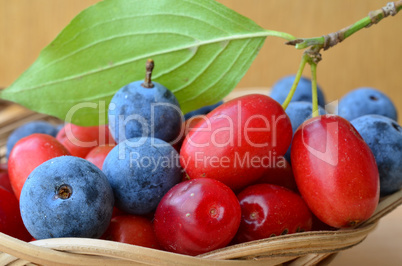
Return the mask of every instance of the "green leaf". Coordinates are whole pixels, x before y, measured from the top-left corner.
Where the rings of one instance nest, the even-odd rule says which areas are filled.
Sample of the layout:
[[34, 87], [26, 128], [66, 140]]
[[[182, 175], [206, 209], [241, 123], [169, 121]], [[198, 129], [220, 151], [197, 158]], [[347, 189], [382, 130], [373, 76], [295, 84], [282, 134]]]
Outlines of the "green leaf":
[[176, 95], [184, 113], [208, 104], [217, 102], [230, 92], [245, 74], [264, 42], [266, 36], [278, 36], [287, 39], [294, 39], [290, 35], [262, 29], [252, 21], [213, 0], [105, 0], [81, 12], [41, 53], [38, 59], [8, 88], [1, 93], [1, 98], [19, 103], [35, 111], [52, 115], [64, 120], [72, 118], [73, 123], [86, 126], [106, 123], [105, 117], [110, 99], [119, 88], [133, 81], [144, 79], [146, 59], [151, 58], [155, 61], [153, 80], [162, 83]]

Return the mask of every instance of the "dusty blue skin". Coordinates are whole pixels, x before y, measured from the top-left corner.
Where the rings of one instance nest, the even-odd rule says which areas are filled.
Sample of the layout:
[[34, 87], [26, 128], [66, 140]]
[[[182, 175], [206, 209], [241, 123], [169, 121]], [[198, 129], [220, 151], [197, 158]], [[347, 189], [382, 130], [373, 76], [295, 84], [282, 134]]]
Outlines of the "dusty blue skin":
[[395, 121], [387, 117], [376, 115], [365, 115], [351, 121], [351, 123], [361, 135], [372, 151], [375, 157], [379, 172], [380, 178], [380, 195], [383, 196], [393, 193], [402, 188], [402, 127]]
[[184, 115], [185, 120], [189, 120], [188, 119], [197, 115], [203, 115], [207, 114], [219, 106], [223, 104], [223, 101], [219, 101], [218, 103], [211, 105], [205, 106], [193, 111], [189, 112]]
[[364, 115], [375, 114], [385, 116], [397, 121], [397, 111], [395, 106], [390, 99], [383, 93], [376, 89], [367, 87], [363, 87], [351, 91], [342, 97], [339, 102], [338, 109], [338, 114], [344, 118], [350, 121], [354, 119]]
[[35, 133], [39, 133], [46, 134], [50, 135], [54, 137], [58, 134], [58, 129], [53, 125], [45, 121], [39, 120], [35, 121], [29, 122], [19, 127], [12, 132], [8, 138], [6, 146], [7, 148], [6, 155], [7, 159], [9, 155], [16, 142], [20, 139]]
[[[284, 102], [293, 84], [294, 78], [295, 80], [295, 75], [291, 75], [283, 78], [277, 81], [273, 86], [270, 95], [271, 99], [272, 98], [281, 104]], [[291, 101], [303, 101], [312, 102], [312, 95], [311, 80], [302, 76], [295, 91]], [[325, 108], [325, 98], [321, 88], [317, 84], [317, 91], [318, 105]]]
[[111, 101], [108, 112], [109, 126], [110, 131], [117, 143], [119, 143], [127, 139], [137, 137], [155, 137], [170, 142], [174, 140], [179, 136], [182, 122], [182, 115], [179, 104], [175, 96], [167, 88], [156, 82], [153, 82], [154, 88], [145, 88], [141, 85], [144, 81], [137, 81], [129, 84], [120, 89], [114, 96]]
[[[104, 233], [110, 222], [114, 204], [114, 199], [112, 189], [106, 177], [95, 165], [81, 158], [70, 156], [57, 157], [45, 162], [36, 168], [32, 172], [25, 183], [21, 192], [20, 203], [21, 214], [24, 224], [32, 236], [36, 239], [40, 239], [62, 237], [75, 237], [98, 238]], [[69, 198], [63, 199], [57, 196], [59, 188], [67, 184], [73, 192]]]
[[[297, 101], [295, 102], [290, 102], [288, 106], [285, 111], [289, 117], [289, 118], [291, 122], [293, 133], [294, 134], [297, 129], [303, 122], [312, 117], [312, 104], [311, 102], [301, 101]], [[291, 144], [285, 155], [285, 158], [289, 161], [287, 162], [291, 162], [290, 156]], [[327, 113], [326, 112], [323, 108], [319, 106], [319, 115], [323, 115]]]
[[159, 202], [169, 189], [181, 181], [182, 171], [178, 160], [179, 156], [175, 149], [167, 143], [159, 139], [153, 138], [133, 138], [120, 143], [110, 151], [105, 160], [102, 168], [112, 186], [115, 197], [116, 207], [127, 213], [140, 215], [152, 212], [157, 206]]

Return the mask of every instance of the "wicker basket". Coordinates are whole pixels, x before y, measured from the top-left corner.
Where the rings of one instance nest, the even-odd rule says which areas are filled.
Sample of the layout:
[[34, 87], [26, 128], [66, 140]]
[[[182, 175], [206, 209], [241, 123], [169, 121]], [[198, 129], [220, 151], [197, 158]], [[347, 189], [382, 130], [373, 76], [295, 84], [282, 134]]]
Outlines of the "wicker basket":
[[[77, 238], [61, 238], [40, 240], [28, 243], [0, 233], [0, 265], [30, 265], [34, 264], [49, 265], [112, 265], [129, 264], [162, 265], [276, 265], [286, 263], [286, 265], [310, 265], [323, 264], [331, 260], [338, 252], [352, 247], [362, 242], [371, 231], [376, 227], [378, 220], [397, 207], [402, 203], [402, 189], [392, 195], [382, 198], [374, 215], [368, 220], [352, 229], [348, 229], [333, 231], [313, 231], [273, 237], [266, 239], [231, 246], [194, 257], [182, 255], [126, 244], [104, 240]], [[42, 119], [55, 122], [61, 122], [56, 119], [45, 115], [36, 113], [16, 105], [3, 103], [0, 107], [0, 147], [1, 159], [4, 163], [5, 145], [8, 135], [17, 127], [28, 121]], [[238, 96], [239, 92], [234, 91], [231, 96]]]

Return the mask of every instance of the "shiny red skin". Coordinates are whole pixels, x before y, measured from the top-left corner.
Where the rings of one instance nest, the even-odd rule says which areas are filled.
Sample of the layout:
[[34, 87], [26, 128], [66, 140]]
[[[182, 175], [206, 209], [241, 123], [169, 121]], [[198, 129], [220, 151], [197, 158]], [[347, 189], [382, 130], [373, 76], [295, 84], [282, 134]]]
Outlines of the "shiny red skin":
[[13, 193], [13, 190], [9, 179], [9, 175], [8, 172], [0, 172], [0, 187], [2, 187], [9, 191]]
[[182, 127], [181, 138], [176, 142], [171, 144], [176, 150], [176, 151], [180, 153], [180, 150], [184, 140], [187, 134], [195, 127], [197, 123], [204, 119], [205, 119], [205, 115], [199, 115], [192, 117], [187, 120], [184, 123], [183, 121]]
[[109, 226], [102, 238], [102, 239], [135, 245], [145, 247], [157, 249], [161, 249], [156, 238], [151, 220], [144, 217], [132, 215], [125, 215], [113, 217]]
[[103, 164], [104, 161], [109, 152], [116, 146], [114, 145], [105, 145], [103, 146], [98, 146], [94, 148], [86, 155], [85, 159], [96, 165], [98, 168], [102, 170]]
[[283, 157], [279, 157], [272, 160], [276, 163], [273, 163], [272, 167], [267, 167], [262, 176], [254, 184], [271, 184], [281, 186], [289, 189], [295, 192], [298, 192], [296, 181], [295, 181], [292, 168], [288, 161]]
[[196, 129], [197, 124], [206, 119], [207, 119], [206, 115], [198, 115], [190, 118], [183, 123], [184, 132], [184, 136], [187, 136], [189, 132], [194, 130], [195, 129]]
[[25, 241], [29, 241], [33, 238], [26, 229], [23, 223], [20, 212], [19, 203], [15, 196], [12, 192], [8, 191], [2, 187], [0, 187], [0, 232], [19, 239]]
[[242, 215], [241, 223], [238, 231], [234, 239], [234, 243], [240, 243], [286, 234], [292, 234], [298, 232], [311, 230], [312, 224], [312, 215], [306, 204], [301, 197], [301, 196], [290, 190], [279, 186], [268, 184], [259, 184], [248, 187], [238, 194], [238, 198], [240, 203]]
[[282, 106], [271, 98], [261, 94], [251, 94], [234, 99], [223, 104], [206, 115], [207, 119], [198, 123], [195, 130], [190, 131], [183, 143], [180, 154], [181, 164], [191, 178], [205, 177], [215, 179], [224, 183], [234, 190], [238, 190], [256, 181], [265, 171], [264, 167], [272, 157], [284, 155], [291, 141], [292, 135], [292, 129], [290, 121]]
[[115, 217], [119, 216], [128, 215], [128, 214], [115, 207], [113, 207], [112, 218]]
[[200, 254], [224, 247], [232, 240], [239, 226], [241, 213], [239, 203], [235, 195], [230, 188], [218, 181], [207, 178], [198, 178], [179, 183], [165, 194], [158, 206], [155, 213], [154, 227], [157, 238], [161, 246], [168, 251], [183, 254], [192, 255], [196, 255]]
[[1, 163], [0, 166], [0, 187], [2, 187], [9, 191], [13, 193], [13, 192], [9, 178], [8, 171], [8, 167], [7, 163]]
[[8, 167], [10, 183], [17, 198], [19, 201], [21, 190], [30, 173], [38, 166], [49, 159], [70, 154], [66, 148], [53, 137], [49, 135], [36, 133], [21, 139], [16, 143], [9, 156], [8, 161]]
[[73, 156], [84, 158], [94, 147], [99, 146], [109, 145], [114, 145], [115, 143], [109, 131], [108, 126], [105, 125], [85, 127], [67, 123], [59, 132], [56, 137], [59, 142], [64, 145], [71, 154]]
[[379, 196], [379, 175], [374, 156], [369, 147], [354, 128], [347, 120], [335, 115], [323, 115], [308, 120], [295, 132], [291, 152], [292, 167], [299, 190], [312, 212], [323, 222], [333, 227], [340, 228], [349, 227], [366, 220], [373, 214], [378, 204]]

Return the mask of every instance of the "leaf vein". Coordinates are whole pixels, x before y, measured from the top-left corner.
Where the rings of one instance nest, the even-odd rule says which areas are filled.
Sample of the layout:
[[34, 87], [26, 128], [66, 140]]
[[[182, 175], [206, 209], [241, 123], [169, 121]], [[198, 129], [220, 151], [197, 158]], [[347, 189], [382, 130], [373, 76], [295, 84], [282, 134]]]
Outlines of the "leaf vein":
[[227, 68], [225, 72], [221, 73], [221, 75], [212, 83], [207, 87], [205, 89], [197, 91], [199, 93], [194, 95], [193, 97], [187, 97], [182, 101], [185, 102], [192, 100], [196, 98], [202, 94], [206, 91], [210, 89], [214, 86], [229, 72], [239, 59], [243, 53], [244, 50], [250, 42], [250, 40], [249, 40], [243, 44], [242, 48], [238, 53], [232, 64]]
[[210, 39], [211, 40], [197, 42], [190, 45], [180, 46], [182, 47], [173, 48], [162, 51], [156, 51], [152, 53], [142, 55], [126, 60], [116, 63], [112, 66], [108, 66], [103, 68], [74, 75], [64, 78], [41, 84], [40, 85], [19, 90], [18, 92], [23, 92], [23, 91], [35, 89], [40, 87], [52, 85], [56, 84], [77, 78], [82, 78], [82, 77], [94, 74], [108, 70], [115, 67], [120, 66], [134, 62], [139, 60], [143, 60], [147, 58], [151, 58], [157, 55], [167, 54], [187, 49], [196, 48], [204, 45], [228, 41], [238, 40], [245, 39], [263, 37], [267, 37], [267, 32], [257, 32], [259, 33], [244, 34], [228, 36], [229, 37]]

